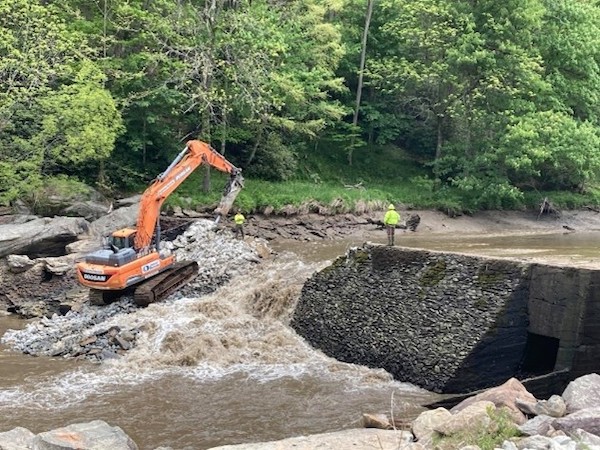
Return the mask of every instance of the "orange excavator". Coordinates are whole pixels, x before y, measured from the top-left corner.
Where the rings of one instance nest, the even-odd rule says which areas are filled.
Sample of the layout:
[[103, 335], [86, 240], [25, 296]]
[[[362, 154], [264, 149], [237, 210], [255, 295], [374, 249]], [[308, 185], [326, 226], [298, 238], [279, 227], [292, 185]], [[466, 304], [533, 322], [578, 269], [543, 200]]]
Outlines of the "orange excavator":
[[108, 247], [86, 255], [85, 260], [77, 264], [77, 274], [79, 282], [90, 289], [90, 302], [99, 305], [108, 303], [133, 290], [134, 301], [141, 306], [160, 300], [194, 278], [198, 272], [197, 261], [175, 261], [175, 256], [167, 252], [163, 252], [160, 247], [160, 212], [161, 206], [168, 196], [199, 166], [207, 164], [231, 176], [220, 203], [215, 210], [217, 221], [228, 213], [237, 195], [243, 186], [243, 178], [240, 170], [234, 166], [208, 144], [197, 140], [187, 141], [185, 149], [174, 159], [167, 169], [156, 178], [141, 196], [140, 207], [135, 228], [126, 228], [115, 231], [108, 237]]

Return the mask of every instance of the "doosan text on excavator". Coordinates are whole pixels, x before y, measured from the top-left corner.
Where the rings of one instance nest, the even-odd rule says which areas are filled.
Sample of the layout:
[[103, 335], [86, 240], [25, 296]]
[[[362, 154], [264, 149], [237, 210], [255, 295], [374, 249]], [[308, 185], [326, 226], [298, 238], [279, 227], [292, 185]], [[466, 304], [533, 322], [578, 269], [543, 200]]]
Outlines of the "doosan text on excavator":
[[191, 280], [197, 275], [198, 266], [196, 261], [176, 261], [174, 255], [169, 252], [163, 252], [160, 247], [160, 209], [167, 197], [198, 167], [207, 164], [231, 176], [219, 205], [215, 210], [218, 219], [228, 213], [237, 195], [243, 186], [242, 172], [204, 141], [191, 140], [187, 142], [185, 149], [175, 158], [165, 171], [158, 176], [145, 191], [142, 196], [135, 228], [124, 228], [113, 232], [108, 239], [108, 247], [98, 250], [85, 256], [85, 260], [77, 264], [77, 276], [80, 283], [90, 289], [90, 302], [97, 305], [107, 303], [132, 290], [134, 301], [141, 306], [160, 300]]

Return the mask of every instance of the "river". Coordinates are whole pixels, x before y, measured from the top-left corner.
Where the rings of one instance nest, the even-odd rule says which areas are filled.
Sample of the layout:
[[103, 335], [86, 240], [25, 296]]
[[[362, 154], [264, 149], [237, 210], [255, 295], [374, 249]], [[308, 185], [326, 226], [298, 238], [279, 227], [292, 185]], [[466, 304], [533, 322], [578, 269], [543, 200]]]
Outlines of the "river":
[[[143, 339], [122, 358], [97, 365], [82, 361], [26, 356], [3, 347], [0, 353], [0, 433], [21, 425], [36, 433], [73, 423], [100, 419], [120, 427], [145, 450], [165, 446], [180, 450], [200, 450], [220, 445], [281, 439], [294, 436], [358, 427], [362, 413], [392, 413], [397, 417], [414, 415], [422, 404], [438, 398], [436, 394], [393, 380], [383, 371], [336, 361], [311, 348], [286, 325], [294, 300], [305, 279], [351, 246], [360, 244], [360, 238], [308, 243], [280, 242], [272, 245], [280, 254], [266, 267], [242, 276], [216, 292], [199, 298], [181, 298], [154, 305], [117, 320], [144, 330]], [[510, 236], [443, 236], [402, 233], [397, 240], [401, 245], [439, 250], [463, 251], [498, 256], [510, 255], [525, 259], [593, 266], [598, 252], [597, 233]], [[0, 337], [8, 329], [24, 328], [27, 323], [12, 316], [0, 317]]]

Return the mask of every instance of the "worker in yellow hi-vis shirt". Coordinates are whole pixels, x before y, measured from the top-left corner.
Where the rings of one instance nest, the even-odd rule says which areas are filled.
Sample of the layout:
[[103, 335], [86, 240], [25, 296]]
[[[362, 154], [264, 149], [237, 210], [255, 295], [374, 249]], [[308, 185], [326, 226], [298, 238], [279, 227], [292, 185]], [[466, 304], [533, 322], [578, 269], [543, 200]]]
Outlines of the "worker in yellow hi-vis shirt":
[[390, 204], [384, 216], [384, 220], [383, 221], [387, 231], [388, 241], [388, 245], [393, 246], [394, 242], [395, 229], [400, 220], [400, 215], [395, 209], [394, 205]]
[[234, 217], [235, 226], [234, 230], [234, 234], [236, 238], [237, 238], [240, 233], [243, 240], [245, 239], [244, 225], [245, 221], [245, 217], [239, 210]]

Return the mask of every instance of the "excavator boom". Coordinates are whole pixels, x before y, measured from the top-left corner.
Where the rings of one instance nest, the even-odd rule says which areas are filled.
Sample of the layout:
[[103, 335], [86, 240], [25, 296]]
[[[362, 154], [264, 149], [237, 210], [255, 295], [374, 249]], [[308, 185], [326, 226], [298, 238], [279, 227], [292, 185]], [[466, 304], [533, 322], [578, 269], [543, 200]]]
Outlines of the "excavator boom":
[[[142, 196], [140, 203], [140, 211], [136, 225], [135, 248], [139, 250], [151, 245], [152, 237], [156, 229], [161, 207], [166, 198], [199, 166], [206, 164], [230, 175], [229, 190], [237, 189], [233, 200], [243, 185], [243, 179], [241, 175], [241, 171], [228, 161], [208, 144], [197, 140], [187, 141], [186, 147], [173, 161], [166, 170], [156, 178]], [[218, 207], [218, 214], [226, 215], [234, 202], [228, 200], [225, 204]], [[228, 197], [232, 194], [228, 191], [223, 197]]]

